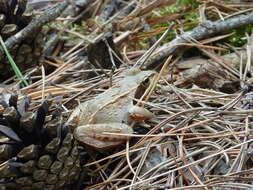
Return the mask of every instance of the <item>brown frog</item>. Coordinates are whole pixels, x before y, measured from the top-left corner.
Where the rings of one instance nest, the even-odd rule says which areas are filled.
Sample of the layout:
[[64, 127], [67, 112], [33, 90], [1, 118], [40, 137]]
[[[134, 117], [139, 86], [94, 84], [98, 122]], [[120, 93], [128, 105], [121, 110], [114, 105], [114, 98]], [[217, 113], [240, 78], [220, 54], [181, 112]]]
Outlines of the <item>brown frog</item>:
[[68, 122], [74, 123], [74, 125], [78, 127], [74, 130], [74, 137], [81, 143], [102, 151], [120, 144], [126, 141], [128, 138], [127, 136], [119, 135], [104, 134], [105, 132], [112, 133], [132, 134], [133, 130], [130, 124], [135, 120], [143, 120], [151, 118], [154, 116], [151, 112], [146, 109], [133, 104], [133, 98], [139, 98], [144, 93], [143, 89], [148, 87], [152, 78], [156, 75], [156, 71], [142, 71], [136, 68], [132, 68], [126, 72], [126, 74], [123, 79], [118, 82], [110, 88], [93, 99], [85, 102], [81, 104], [74, 110], [69, 119]]

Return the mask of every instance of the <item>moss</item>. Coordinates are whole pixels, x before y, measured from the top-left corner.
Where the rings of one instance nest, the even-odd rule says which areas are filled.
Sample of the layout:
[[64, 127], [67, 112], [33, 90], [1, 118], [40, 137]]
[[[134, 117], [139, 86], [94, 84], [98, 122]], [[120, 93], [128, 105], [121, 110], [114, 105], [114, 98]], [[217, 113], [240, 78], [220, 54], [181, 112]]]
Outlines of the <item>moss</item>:
[[253, 26], [253, 25], [249, 25], [235, 29], [229, 31], [228, 33], [234, 32], [235, 34], [224, 41], [226, 42], [233, 46], [240, 47], [244, 45], [247, 41], [246, 37], [245, 36], [246, 33], [250, 34], [252, 30]]
[[[199, 16], [198, 11], [195, 9], [198, 8], [200, 4], [197, 0], [182, 0], [177, 3], [173, 5], [167, 6], [162, 7], [156, 10], [156, 14], [151, 14], [150, 17], [151, 18], [157, 17], [157, 15], [160, 15], [160, 17], [171, 16], [169, 15], [180, 14], [181, 16], [180, 21], [183, 25], [178, 25], [175, 29], [183, 27], [183, 31], [188, 31], [192, 29], [197, 25], [199, 20]], [[152, 26], [151, 31], [161, 30], [159, 29], [161, 28], [166, 28], [172, 23], [170, 22], [165, 22], [157, 24], [156, 24]], [[162, 42], [161, 44], [166, 43], [171, 40], [175, 38], [175, 33], [171, 32], [165, 38]], [[139, 44], [143, 45], [143, 46], [147, 45], [148, 40], [147, 39], [151, 36], [147, 35], [149, 37], [139, 39]], [[155, 35], [156, 38], [160, 38], [162, 34], [162, 33]], [[146, 32], [141, 32], [137, 34], [141, 34], [145, 35]], [[189, 11], [184, 11], [187, 9]], [[177, 32], [180, 33], [180, 31]]]
[[179, 6], [189, 6], [189, 5], [194, 9], [198, 8], [200, 4], [199, 1], [195, 0], [180, 0], [182, 1], [178, 1], [180, 2], [176, 4]]

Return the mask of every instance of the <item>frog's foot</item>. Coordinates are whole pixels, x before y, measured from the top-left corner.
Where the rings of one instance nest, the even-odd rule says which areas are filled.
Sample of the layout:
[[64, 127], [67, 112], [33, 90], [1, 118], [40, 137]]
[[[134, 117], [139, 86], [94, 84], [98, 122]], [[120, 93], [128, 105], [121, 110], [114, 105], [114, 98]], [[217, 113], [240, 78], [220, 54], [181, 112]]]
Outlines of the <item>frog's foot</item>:
[[154, 118], [156, 116], [153, 113], [146, 109], [142, 107], [136, 106], [132, 106], [129, 111], [129, 115], [132, 116], [130, 117], [137, 121], [142, 121], [148, 119]]
[[[77, 127], [74, 132], [74, 135], [77, 140], [78, 141], [82, 144], [89, 146], [96, 149], [100, 151], [106, 150], [119, 145], [125, 142], [125, 141], [130, 138], [126, 135], [128, 134], [132, 134], [133, 133], [133, 129], [129, 126], [125, 124], [121, 123], [108, 123], [104, 124], [89, 124]], [[116, 134], [108, 134], [110, 133], [118, 133]], [[118, 135], [121, 134], [123, 135]]]

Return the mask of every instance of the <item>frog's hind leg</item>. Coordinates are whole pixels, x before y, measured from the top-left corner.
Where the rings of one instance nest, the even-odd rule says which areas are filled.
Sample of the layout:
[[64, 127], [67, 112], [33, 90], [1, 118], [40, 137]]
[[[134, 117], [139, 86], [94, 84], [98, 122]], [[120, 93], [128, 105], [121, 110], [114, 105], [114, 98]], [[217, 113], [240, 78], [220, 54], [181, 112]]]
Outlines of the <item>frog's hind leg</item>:
[[77, 134], [78, 133], [74, 133], [75, 138], [77, 139], [79, 143], [86, 146], [96, 150], [100, 152], [103, 152], [107, 150], [111, 149], [120, 145], [124, 143], [124, 141], [104, 141], [107, 139], [98, 139], [90, 137], [85, 134], [81, 133]]

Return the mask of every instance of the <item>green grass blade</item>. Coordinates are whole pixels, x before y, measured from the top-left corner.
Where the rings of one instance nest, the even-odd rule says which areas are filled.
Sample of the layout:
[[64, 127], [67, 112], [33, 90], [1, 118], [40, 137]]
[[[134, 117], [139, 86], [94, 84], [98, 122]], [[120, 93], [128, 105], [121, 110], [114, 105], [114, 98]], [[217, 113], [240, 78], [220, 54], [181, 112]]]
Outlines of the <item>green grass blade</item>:
[[23, 85], [27, 86], [29, 85], [27, 81], [25, 79], [23, 75], [14, 61], [7, 49], [1, 36], [0, 37], [0, 43], [8, 59], [8, 63], [9, 62], [11, 66], [14, 71], [17, 78], [22, 81]]

